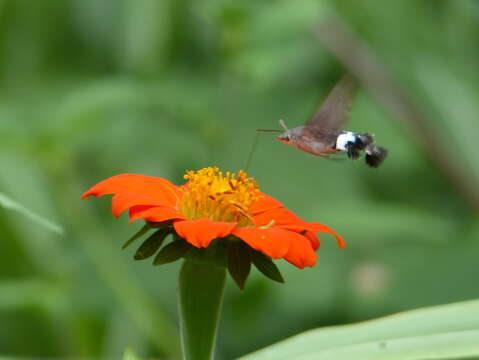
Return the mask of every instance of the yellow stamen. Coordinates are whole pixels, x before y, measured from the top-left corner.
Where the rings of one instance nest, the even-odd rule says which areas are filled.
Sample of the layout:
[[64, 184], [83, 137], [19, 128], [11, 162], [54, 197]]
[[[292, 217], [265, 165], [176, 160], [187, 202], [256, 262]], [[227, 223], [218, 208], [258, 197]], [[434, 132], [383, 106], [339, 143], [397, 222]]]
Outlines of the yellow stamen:
[[245, 226], [252, 225], [252, 217], [249, 211], [251, 204], [257, 200], [261, 196], [258, 185], [254, 179], [250, 177], [242, 170], [236, 174], [228, 172], [224, 174], [216, 167], [209, 167], [196, 171], [189, 171], [183, 176], [188, 182], [184, 186], [185, 192], [179, 204], [180, 211], [188, 218], [193, 219], [209, 218], [214, 221], [237, 222], [239, 226]]

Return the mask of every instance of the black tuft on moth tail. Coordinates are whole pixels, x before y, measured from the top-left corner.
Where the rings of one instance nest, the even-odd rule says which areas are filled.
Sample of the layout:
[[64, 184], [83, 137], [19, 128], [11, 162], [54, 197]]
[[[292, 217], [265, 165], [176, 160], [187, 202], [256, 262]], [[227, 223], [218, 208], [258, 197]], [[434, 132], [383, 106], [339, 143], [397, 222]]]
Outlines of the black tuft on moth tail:
[[384, 160], [387, 157], [388, 153], [387, 149], [375, 145], [371, 145], [366, 148], [365, 162], [371, 167], [377, 168]]

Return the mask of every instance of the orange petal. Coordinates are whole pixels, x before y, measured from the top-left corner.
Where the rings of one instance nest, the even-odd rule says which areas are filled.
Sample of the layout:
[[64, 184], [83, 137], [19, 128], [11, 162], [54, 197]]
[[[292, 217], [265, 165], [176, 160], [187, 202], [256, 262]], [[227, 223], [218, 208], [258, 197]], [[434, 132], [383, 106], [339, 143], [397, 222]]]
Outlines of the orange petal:
[[305, 221], [289, 210], [284, 208], [277, 208], [253, 216], [255, 224], [258, 226], [267, 226], [274, 220], [273, 226], [300, 232], [307, 230], [314, 233], [319, 232], [328, 233], [332, 235], [337, 239], [338, 245], [341, 249], [345, 247], [345, 242], [343, 238], [333, 230], [326, 225], [316, 222], [307, 222]]
[[147, 221], [154, 222], [161, 222], [174, 219], [186, 219], [180, 212], [173, 208], [168, 206], [134, 206], [130, 211], [130, 223], [138, 219], [143, 219]]
[[254, 249], [260, 251], [274, 259], [283, 258], [299, 268], [303, 268], [306, 266], [313, 266], [317, 260], [317, 256], [309, 240], [296, 232], [278, 228], [256, 228], [246, 227], [244, 228], [237, 228], [233, 230], [233, 234], [241, 239]]
[[316, 222], [305, 222], [301, 227], [289, 226], [285, 226], [289, 229], [294, 230], [301, 231], [300, 228], [304, 230], [307, 230], [316, 233], [316, 232], [320, 232], [327, 233], [333, 235], [336, 239], [340, 248], [344, 248], [345, 246], [345, 242], [343, 238], [333, 230], [327, 226], [323, 224]]
[[283, 207], [283, 204], [279, 201], [270, 196], [263, 193], [260, 193], [260, 197], [258, 201], [254, 202], [250, 207], [249, 212], [254, 215], [254, 214], [258, 214], [262, 212], [274, 209]]
[[300, 226], [306, 222], [300, 218], [288, 209], [282, 208], [275, 208], [253, 215], [254, 222], [258, 226], [266, 226], [270, 224], [274, 220], [273, 226], [280, 226], [291, 225]]
[[241, 239], [254, 249], [260, 251], [274, 259], [283, 258], [290, 248], [290, 244], [289, 233], [294, 233], [285, 230], [274, 228], [264, 228], [244, 227], [234, 229], [232, 233], [234, 235]]
[[320, 246], [320, 242], [318, 237], [316, 234], [316, 233], [310, 231], [306, 231], [303, 236], [304, 236], [309, 240], [312, 247], [315, 252]]
[[175, 206], [181, 196], [182, 192], [181, 188], [176, 186], [167, 180], [161, 178], [135, 174], [121, 174], [109, 178], [100, 182], [92, 187], [83, 194], [81, 198], [86, 198], [89, 196], [100, 196], [108, 194], [127, 194], [128, 198], [131, 199], [138, 195], [144, 205], [148, 198], [154, 204], [161, 202], [166, 205]]
[[305, 267], [310, 267], [314, 266], [317, 261], [317, 255], [313, 249], [310, 242], [308, 238], [297, 233], [291, 232], [295, 236], [291, 236], [291, 243], [290, 248], [288, 252], [284, 257], [284, 259], [302, 270]]
[[174, 223], [174, 227], [177, 233], [187, 241], [196, 247], [200, 248], [204, 248], [208, 246], [213, 239], [224, 237], [232, 233], [232, 231], [237, 224], [233, 222], [218, 222], [205, 218], [206, 219], [178, 221]]
[[131, 217], [135, 215], [136, 213], [141, 212], [145, 210], [150, 209], [156, 206], [152, 205], [154, 206], [148, 205], [136, 205], [138, 206], [134, 206], [129, 209], [129, 216], [131, 220]]
[[140, 205], [168, 205], [168, 203], [164, 201], [153, 199], [149, 196], [127, 192], [122, 192], [113, 196], [112, 201], [112, 212], [113, 216], [117, 217], [121, 215], [121, 213], [130, 208]]

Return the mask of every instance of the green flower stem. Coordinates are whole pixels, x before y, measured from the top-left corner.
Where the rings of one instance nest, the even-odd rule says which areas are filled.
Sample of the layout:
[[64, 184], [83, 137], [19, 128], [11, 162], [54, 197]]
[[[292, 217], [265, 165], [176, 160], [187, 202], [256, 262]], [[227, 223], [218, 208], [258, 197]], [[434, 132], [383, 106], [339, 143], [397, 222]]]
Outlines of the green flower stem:
[[212, 360], [214, 355], [214, 350], [216, 335], [220, 314], [223, 297], [226, 275], [226, 269], [213, 263], [201, 262], [185, 259], [180, 273], [179, 280], [178, 302], [179, 306], [181, 339], [184, 360]]

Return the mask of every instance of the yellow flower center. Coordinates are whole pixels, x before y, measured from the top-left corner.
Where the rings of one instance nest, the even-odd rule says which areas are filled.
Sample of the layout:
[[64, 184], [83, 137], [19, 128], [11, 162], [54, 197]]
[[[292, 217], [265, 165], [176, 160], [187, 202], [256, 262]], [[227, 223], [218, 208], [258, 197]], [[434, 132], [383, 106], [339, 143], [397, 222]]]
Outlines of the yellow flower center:
[[184, 186], [185, 192], [179, 204], [179, 209], [184, 215], [190, 219], [195, 219], [208, 218], [215, 221], [234, 222], [238, 222], [238, 226], [247, 226], [252, 224], [252, 218], [249, 212], [251, 204], [257, 200], [260, 196], [258, 184], [242, 170], [237, 174], [228, 172], [224, 174], [216, 167], [209, 167], [196, 171], [188, 171], [183, 177], [189, 181]]

